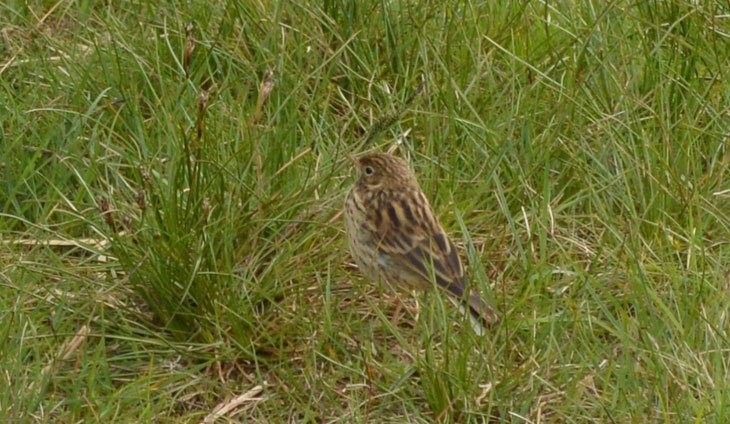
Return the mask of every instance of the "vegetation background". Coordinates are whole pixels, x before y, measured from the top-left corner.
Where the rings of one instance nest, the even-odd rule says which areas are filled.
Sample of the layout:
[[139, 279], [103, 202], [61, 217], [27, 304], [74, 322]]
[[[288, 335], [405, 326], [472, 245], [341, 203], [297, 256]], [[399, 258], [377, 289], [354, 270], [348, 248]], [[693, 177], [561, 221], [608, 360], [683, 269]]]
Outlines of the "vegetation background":
[[[0, 7], [0, 420], [7, 422], [228, 422], [730, 422], [730, 2], [717, 0], [613, 1], [173, 1], [5, 0]], [[437, 296], [402, 296], [407, 312], [394, 322], [395, 297], [362, 279], [347, 254], [340, 211], [352, 178], [345, 153], [394, 149], [411, 161], [444, 224], [459, 242], [473, 284], [493, 298], [504, 321], [486, 337], [477, 337]]]

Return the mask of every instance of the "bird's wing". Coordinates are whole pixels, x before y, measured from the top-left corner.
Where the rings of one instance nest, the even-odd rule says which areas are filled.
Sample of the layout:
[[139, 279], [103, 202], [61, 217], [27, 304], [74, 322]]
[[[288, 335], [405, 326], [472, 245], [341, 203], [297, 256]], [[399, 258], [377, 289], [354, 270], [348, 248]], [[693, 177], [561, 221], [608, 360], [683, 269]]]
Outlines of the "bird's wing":
[[394, 260], [399, 262], [420, 275], [428, 282], [434, 281], [442, 288], [459, 297], [464, 295], [464, 282], [463, 271], [456, 250], [453, 245], [444, 233], [438, 233], [430, 237], [425, 237], [415, 242], [411, 249], [395, 255], [391, 254]]
[[382, 215], [377, 224], [380, 242], [378, 246], [379, 252], [422, 278], [426, 284], [434, 281], [442, 288], [461, 298], [464, 293], [464, 281], [463, 270], [456, 249], [442, 228], [424, 196], [418, 192], [406, 192], [381, 210]]
[[460, 309], [469, 312], [473, 324], [485, 328], [498, 322], [498, 318], [491, 306], [475, 293], [465, 295], [465, 282], [463, 270], [455, 247], [449, 239], [422, 193], [418, 192], [407, 192], [399, 197], [391, 196], [395, 201], [391, 202], [383, 208], [378, 208], [379, 217], [376, 221], [379, 254], [386, 256], [388, 260], [403, 267], [419, 279], [419, 283], [428, 285], [435, 281], [439, 287], [452, 295]]

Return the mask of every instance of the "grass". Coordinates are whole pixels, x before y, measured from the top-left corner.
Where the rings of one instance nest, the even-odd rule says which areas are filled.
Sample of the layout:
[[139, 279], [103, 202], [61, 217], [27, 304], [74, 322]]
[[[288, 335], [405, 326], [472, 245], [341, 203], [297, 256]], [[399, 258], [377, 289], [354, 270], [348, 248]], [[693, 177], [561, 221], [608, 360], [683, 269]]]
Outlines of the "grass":
[[[0, 418], [4, 421], [200, 422], [204, 420], [260, 422], [727, 422], [730, 418], [730, 186], [730, 4], [716, 1], [406, 2], [365, 1], [177, 2], [9, 1], [0, 6], [0, 166], [3, 188], [0, 192]], [[406, 313], [394, 324], [395, 296], [363, 280], [346, 253], [340, 207], [352, 179], [345, 153], [393, 149], [410, 159], [445, 226], [459, 242], [473, 283], [494, 299], [504, 321], [485, 338], [477, 337], [439, 296], [402, 296]]]

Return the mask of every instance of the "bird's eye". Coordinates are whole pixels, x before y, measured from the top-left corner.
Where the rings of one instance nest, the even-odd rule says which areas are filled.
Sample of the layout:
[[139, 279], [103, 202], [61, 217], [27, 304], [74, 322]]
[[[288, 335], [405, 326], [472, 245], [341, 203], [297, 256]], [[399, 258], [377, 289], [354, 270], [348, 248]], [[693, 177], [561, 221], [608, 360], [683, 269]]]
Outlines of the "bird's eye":
[[369, 166], [366, 166], [364, 169], [365, 174], [369, 176], [374, 174], [374, 170], [373, 167]]

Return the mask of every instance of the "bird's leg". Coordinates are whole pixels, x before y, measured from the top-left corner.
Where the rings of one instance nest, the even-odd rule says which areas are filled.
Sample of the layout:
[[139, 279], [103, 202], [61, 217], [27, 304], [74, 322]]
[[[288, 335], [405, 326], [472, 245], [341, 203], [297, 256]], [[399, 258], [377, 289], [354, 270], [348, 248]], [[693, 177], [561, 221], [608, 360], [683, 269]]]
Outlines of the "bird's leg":
[[391, 319], [391, 323], [396, 329], [398, 326], [398, 321], [399, 321], [402, 308], [403, 305], [400, 296], [396, 295], [395, 299], [396, 307], [395, 311]]

